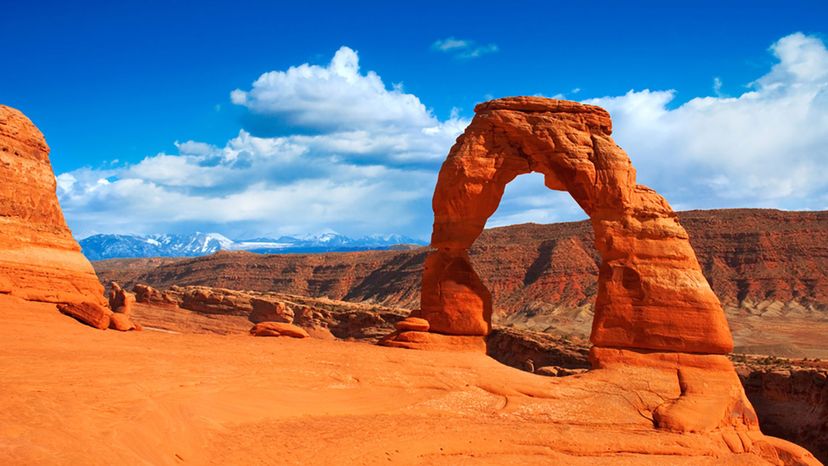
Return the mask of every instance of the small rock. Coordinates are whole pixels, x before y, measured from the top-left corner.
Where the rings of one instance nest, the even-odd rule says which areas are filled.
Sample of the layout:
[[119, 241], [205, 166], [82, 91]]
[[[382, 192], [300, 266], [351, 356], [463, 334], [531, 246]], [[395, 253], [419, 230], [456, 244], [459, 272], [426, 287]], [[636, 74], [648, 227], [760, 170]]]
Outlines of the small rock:
[[135, 324], [131, 320], [128, 314], [115, 312], [110, 317], [109, 328], [115, 330], [122, 331], [126, 331], [135, 330], [136, 328]]
[[110, 323], [110, 317], [113, 313], [108, 309], [95, 303], [89, 302], [84, 302], [80, 303], [65, 303], [57, 305], [60, 312], [88, 325], [98, 329], [104, 330], [108, 328]]
[[408, 317], [400, 321], [395, 324], [396, 328], [401, 331], [419, 331], [426, 332], [430, 330], [430, 325], [428, 321], [424, 319], [415, 317]]
[[251, 328], [250, 333], [255, 336], [283, 336], [297, 338], [306, 338], [310, 336], [307, 331], [306, 331], [300, 327], [287, 323], [277, 322], [259, 322]]
[[559, 376], [559, 368], [555, 366], [544, 366], [536, 369], [533, 373], [544, 376], [555, 377]]

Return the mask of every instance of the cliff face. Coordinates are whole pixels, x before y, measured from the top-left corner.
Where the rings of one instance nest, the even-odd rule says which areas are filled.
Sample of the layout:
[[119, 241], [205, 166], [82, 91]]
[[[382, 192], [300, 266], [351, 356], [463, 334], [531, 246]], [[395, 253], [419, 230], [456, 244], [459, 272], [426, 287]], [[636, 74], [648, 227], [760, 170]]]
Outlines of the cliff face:
[[19, 111], [0, 105], [0, 292], [14, 295], [27, 300], [57, 303], [73, 303], [90, 302], [104, 306], [103, 290], [89, 261], [82, 255], [65, 222], [56, 195], [56, 182], [48, 157], [49, 149], [40, 131]]

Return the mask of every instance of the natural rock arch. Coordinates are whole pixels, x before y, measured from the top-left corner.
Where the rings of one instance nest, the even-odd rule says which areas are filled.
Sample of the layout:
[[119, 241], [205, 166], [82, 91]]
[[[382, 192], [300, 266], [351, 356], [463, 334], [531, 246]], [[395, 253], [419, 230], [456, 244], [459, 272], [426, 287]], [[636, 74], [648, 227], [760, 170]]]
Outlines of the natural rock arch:
[[704, 277], [686, 233], [666, 200], [650, 188], [636, 184], [636, 173], [628, 156], [611, 138], [612, 125], [609, 114], [600, 107], [559, 100], [531, 97], [514, 97], [489, 101], [476, 106], [474, 119], [450, 151], [440, 171], [433, 199], [434, 223], [431, 245], [434, 249], [427, 258], [422, 282], [421, 309], [414, 315], [428, 321], [431, 332], [447, 335], [484, 336], [491, 330], [492, 299], [489, 292], [476, 273], [466, 253], [497, 208], [507, 184], [521, 174], [539, 171], [550, 189], [568, 191], [591, 219], [601, 260], [591, 339], [594, 346], [693, 353], [722, 354], [732, 351], [732, 339], [721, 305]]

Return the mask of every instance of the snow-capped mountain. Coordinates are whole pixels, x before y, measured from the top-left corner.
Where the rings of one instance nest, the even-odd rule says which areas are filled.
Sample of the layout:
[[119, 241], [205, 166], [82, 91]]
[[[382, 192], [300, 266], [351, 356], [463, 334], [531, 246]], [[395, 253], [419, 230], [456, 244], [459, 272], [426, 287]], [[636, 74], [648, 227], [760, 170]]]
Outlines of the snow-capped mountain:
[[98, 234], [86, 238], [79, 241], [84, 254], [91, 260], [139, 257], [179, 257], [208, 255], [222, 250], [241, 250], [262, 253], [289, 253], [334, 252], [385, 249], [402, 244], [426, 244], [419, 240], [400, 235], [374, 235], [357, 238], [352, 238], [332, 232], [317, 235], [283, 236], [276, 239], [268, 238], [257, 238], [242, 240], [232, 240], [218, 233], [197, 233], [190, 234], [160, 234], [143, 236], [133, 235]]

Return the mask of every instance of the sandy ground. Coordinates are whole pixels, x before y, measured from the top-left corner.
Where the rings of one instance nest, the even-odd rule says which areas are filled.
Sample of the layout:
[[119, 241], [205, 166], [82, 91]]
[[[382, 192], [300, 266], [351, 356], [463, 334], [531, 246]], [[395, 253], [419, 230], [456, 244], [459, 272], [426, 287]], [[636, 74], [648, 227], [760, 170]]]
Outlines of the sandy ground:
[[648, 394], [643, 389], [631, 400], [630, 387], [657, 381], [619, 383], [596, 372], [559, 379], [541, 377], [502, 365], [482, 354], [413, 351], [346, 342], [206, 334], [177, 334], [149, 330], [125, 333], [94, 330], [58, 313], [53, 305], [28, 303], [0, 294], [0, 464], [453, 464], [566, 464], [570, 465], [679, 464], [764, 464], [757, 456], [732, 454], [712, 436], [670, 434], [653, 429], [651, 420], [638, 411]]

